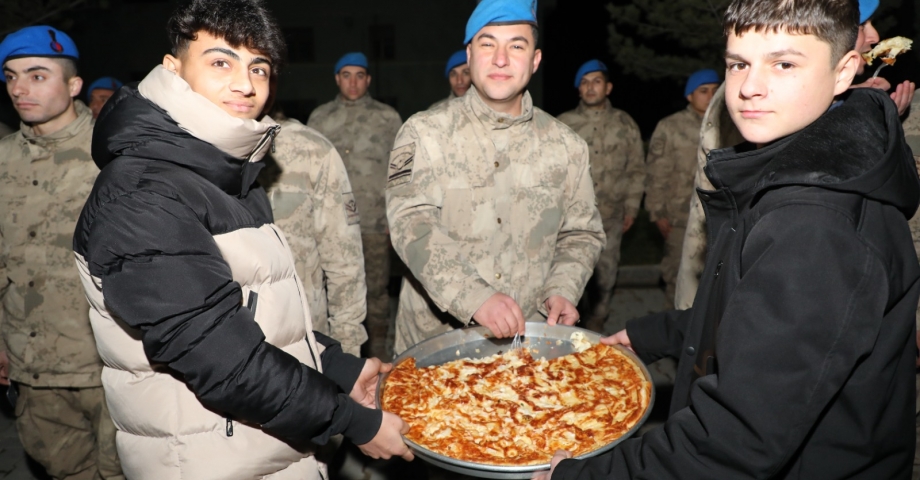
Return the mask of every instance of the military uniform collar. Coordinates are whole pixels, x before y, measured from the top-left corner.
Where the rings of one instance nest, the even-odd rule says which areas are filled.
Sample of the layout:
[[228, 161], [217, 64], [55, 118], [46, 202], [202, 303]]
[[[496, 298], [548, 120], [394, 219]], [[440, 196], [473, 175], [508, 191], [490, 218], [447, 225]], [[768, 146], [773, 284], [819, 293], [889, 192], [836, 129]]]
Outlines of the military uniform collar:
[[610, 113], [613, 108], [609, 98], [605, 99], [604, 109], [596, 109], [590, 108], [585, 105], [583, 101], [579, 101], [578, 107], [576, 109], [577, 113], [581, 115], [585, 116], [589, 118], [599, 118], [604, 116]]
[[355, 100], [349, 100], [344, 97], [340, 94], [336, 96], [335, 101], [338, 104], [346, 107], [363, 106], [369, 106], [374, 101], [369, 93], [367, 93], [359, 98]]
[[77, 118], [59, 131], [45, 135], [36, 135], [31, 127], [22, 122], [20, 125], [20, 130], [23, 140], [31, 144], [47, 148], [59, 143], [69, 140], [83, 133], [86, 129], [90, 127], [93, 121], [91, 110], [85, 104], [79, 100], [74, 100]]
[[686, 107], [687, 112], [688, 112], [694, 116], [694, 118], [698, 118], [701, 122], [703, 120], [704, 116], [703, 114], [699, 114], [698, 112], [693, 109], [692, 105], [688, 104], [687, 109]]
[[496, 129], [502, 129], [530, 121], [533, 116], [533, 105], [532, 98], [529, 91], [525, 91], [522, 100], [522, 114], [516, 117], [495, 111], [484, 102], [475, 86], [471, 86], [463, 98], [466, 103], [473, 113], [487, 128]]

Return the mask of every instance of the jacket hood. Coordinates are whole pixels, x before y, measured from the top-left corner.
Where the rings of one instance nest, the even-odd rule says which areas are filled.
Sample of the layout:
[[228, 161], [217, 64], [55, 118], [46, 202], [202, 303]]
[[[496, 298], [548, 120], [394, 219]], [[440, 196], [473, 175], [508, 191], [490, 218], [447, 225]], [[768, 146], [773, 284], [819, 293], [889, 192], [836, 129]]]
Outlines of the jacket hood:
[[920, 180], [911, 151], [906, 142], [896, 107], [884, 92], [866, 88], [853, 90], [845, 101], [802, 130], [758, 150], [751, 150], [750, 144], [710, 152], [706, 173], [715, 186], [753, 193], [754, 200], [769, 189], [791, 185], [816, 186], [832, 190], [859, 194], [867, 198], [895, 206], [909, 219], [914, 215], [920, 202]]
[[259, 161], [271, 147], [275, 135], [280, 128], [274, 121], [267, 117], [260, 122], [238, 119], [225, 113], [207, 99], [193, 92], [180, 77], [158, 66], [138, 85], [124, 86], [109, 100], [97, 120], [93, 135], [92, 156], [100, 170], [121, 156], [127, 156], [169, 162], [186, 168], [205, 178], [229, 194], [246, 196], [263, 164]]

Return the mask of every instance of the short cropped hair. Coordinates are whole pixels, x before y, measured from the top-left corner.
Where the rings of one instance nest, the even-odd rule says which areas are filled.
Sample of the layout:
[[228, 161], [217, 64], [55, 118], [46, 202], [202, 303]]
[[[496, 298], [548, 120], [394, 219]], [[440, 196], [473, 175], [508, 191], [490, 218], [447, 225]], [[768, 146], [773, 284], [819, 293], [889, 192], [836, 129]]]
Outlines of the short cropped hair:
[[76, 61], [70, 58], [60, 57], [52, 57], [53, 60], [60, 65], [64, 82], [68, 82], [72, 78], [78, 76], [78, 70], [77, 66]]
[[833, 64], [837, 63], [847, 52], [855, 48], [859, 25], [859, 9], [857, 0], [734, 0], [727, 9], [723, 18], [723, 30], [725, 35], [741, 35], [749, 31], [776, 33], [782, 31], [790, 34], [813, 35], [831, 46]]
[[286, 56], [286, 45], [279, 26], [264, 5], [263, 0], [185, 0], [174, 12], [166, 25], [173, 55], [177, 56], [188, 48], [190, 42], [195, 40], [198, 32], [203, 31], [222, 39], [235, 48], [242, 46], [267, 55], [272, 63], [272, 76], [276, 76]]

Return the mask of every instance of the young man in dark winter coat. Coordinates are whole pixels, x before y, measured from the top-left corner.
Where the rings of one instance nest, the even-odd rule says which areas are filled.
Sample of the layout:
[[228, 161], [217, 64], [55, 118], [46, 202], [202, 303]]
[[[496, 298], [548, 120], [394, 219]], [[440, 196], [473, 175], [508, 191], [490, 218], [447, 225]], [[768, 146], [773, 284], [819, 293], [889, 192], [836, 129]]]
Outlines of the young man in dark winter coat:
[[747, 143], [710, 153], [706, 173], [716, 189], [698, 192], [706, 212], [711, 243], [706, 265], [692, 310], [664, 312], [635, 320], [604, 343], [629, 345], [647, 363], [667, 356], [680, 360], [668, 421], [640, 438], [624, 442], [609, 453], [586, 460], [569, 460], [562, 451], [554, 457], [551, 479], [844, 479], [910, 479], [914, 447], [915, 310], [920, 292], [920, 271], [907, 223], [919, 205], [920, 182], [894, 106], [887, 94], [873, 89], [856, 89], [842, 102], [834, 100], [849, 87], [860, 61], [854, 47], [860, 15], [855, 0], [735, 0], [725, 12], [726, 56], [726, 105]]
[[285, 235], [273, 222], [268, 197], [255, 180], [279, 126], [264, 116], [285, 48], [279, 28], [259, 0], [191, 0], [180, 6], [168, 24], [173, 50], [139, 85], [121, 88], [107, 103], [97, 120], [92, 147], [93, 160], [102, 169], [77, 224], [73, 244], [85, 291], [91, 305], [90, 318], [104, 368], [102, 378], [111, 414], [118, 429], [116, 440], [126, 477], [133, 479], [328, 479], [328, 473], [312, 453], [331, 436], [342, 433], [372, 457], [412, 456], [399, 436], [409, 427], [395, 415], [373, 408], [378, 373], [391, 368], [376, 359], [363, 360], [342, 352], [339, 344], [313, 331], [307, 300]]

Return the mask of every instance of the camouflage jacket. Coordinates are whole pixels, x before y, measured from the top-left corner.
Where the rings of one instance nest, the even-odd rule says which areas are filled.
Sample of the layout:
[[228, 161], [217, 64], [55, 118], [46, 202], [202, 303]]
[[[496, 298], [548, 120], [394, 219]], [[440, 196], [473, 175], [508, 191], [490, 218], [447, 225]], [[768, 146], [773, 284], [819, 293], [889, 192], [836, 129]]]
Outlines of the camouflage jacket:
[[334, 146], [315, 130], [293, 119], [283, 121], [281, 131], [275, 140], [275, 151], [265, 158], [266, 166], [259, 181], [266, 187], [276, 223], [286, 234], [295, 259], [297, 272], [305, 287], [314, 329], [339, 341], [347, 353], [359, 355], [360, 346], [368, 339], [363, 323], [366, 312], [366, 288], [358, 210], [345, 168]]
[[0, 140], [0, 197], [4, 206], [0, 216], [0, 292], [3, 306], [0, 316], [0, 330], [10, 361], [10, 378], [16, 381], [38, 387], [86, 387], [101, 386], [102, 363], [98, 355], [88, 316], [89, 308], [76, 267], [72, 246], [73, 233], [83, 204], [91, 192], [98, 170], [90, 155], [93, 122], [90, 110], [77, 101], [78, 118], [62, 130], [46, 136], [35, 136], [30, 128], [23, 124], [20, 131]]
[[429, 110], [442, 107], [446, 105], [449, 101], [455, 98], [458, 98], [451, 89], [449, 96], [436, 102], [429, 107]]
[[626, 112], [613, 108], [608, 99], [604, 110], [592, 110], [581, 104], [574, 110], [561, 114], [558, 119], [570, 127], [587, 142], [590, 154], [591, 175], [594, 179], [599, 211], [604, 222], [621, 221], [624, 216], [636, 217], [642, 198], [646, 174], [643, 146], [639, 129], [634, 121]]
[[681, 227], [686, 226], [691, 196], [695, 193], [693, 187], [697, 164], [697, 154], [702, 117], [689, 106], [688, 107], [661, 120], [658, 124], [651, 138], [646, 162], [648, 173], [645, 204], [653, 222], [663, 218], [669, 220], [671, 225]]
[[[705, 265], [706, 245], [706, 226], [705, 213], [697, 195], [693, 194], [690, 200], [689, 213], [676, 285], [675, 304], [676, 309], [691, 308], [699, 283], [699, 279]], [[732, 146], [743, 142], [743, 138], [731, 119], [725, 105], [725, 87], [724, 82], [715, 93], [705, 114], [700, 129], [700, 143], [697, 153], [696, 172], [694, 176], [694, 187], [705, 190], [714, 190], [713, 186], [704, 173], [708, 153], [712, 150]]]
[[345, 166], [352, 186], [361, 218], [361, 233], [386, 233], [385, 188], [389, 153], [401, 124], [401, 117], [392, 107], [371, 98], [369, 94], [352, 102], [339, 96], [333, 101], [317, 107], [310, 116], [308, 125], [326, 136], [336, 148]]
[[[397, 336], [403, 327], [410, 331], [410, 344], [470, 321], [473, 314], [492, 295], [500, 291], [517, 299], [527, 320], [540, 320], [544, 301], [552, 295], [560, 295], [577, 304], [606, 240], [594, 196], [585, 142], [553, 117], [533, 106], [529, 92], [523, 97], [523, 112], [518, 118], [495, 112], [483, 102], [474, 87], [461, 100], [449, 102], [445, 108], [417, 113], [401, 129], [391, 153], [387, 187], [387, 208], [393, 246], [414, 276], [412, 289], [404, 283], [397, 318]], [[449, 316], [433, 311], [428, 302]]]

